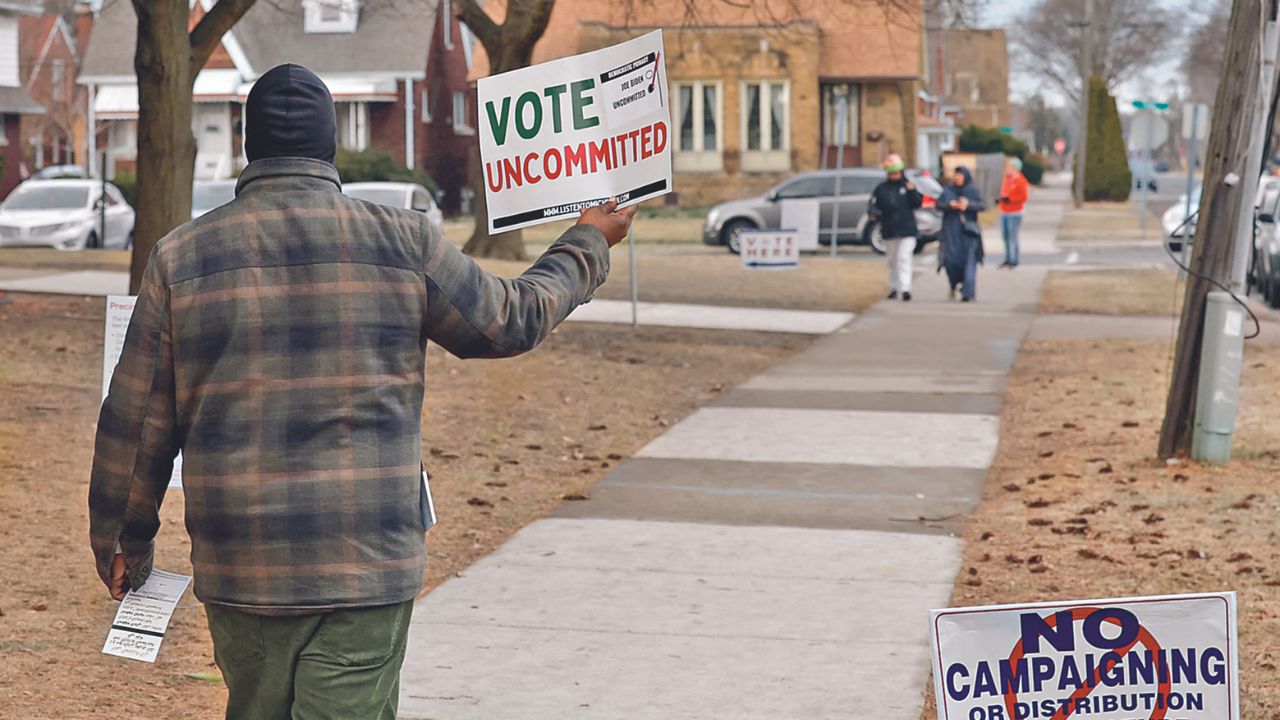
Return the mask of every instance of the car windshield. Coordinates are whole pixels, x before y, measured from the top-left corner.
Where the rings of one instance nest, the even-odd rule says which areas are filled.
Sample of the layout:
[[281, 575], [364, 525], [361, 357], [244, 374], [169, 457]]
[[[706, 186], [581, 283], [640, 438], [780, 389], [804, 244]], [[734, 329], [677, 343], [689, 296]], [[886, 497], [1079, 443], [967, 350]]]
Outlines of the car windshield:
[[78, 209], [88, 206], [89, 189], [85, 187], [59, 187], [46, 185], [38, 187], [19, 187], [4, 201], [2, 208], [10, 210]]
[[192, 206], [194, 210], [205, 211], [218, 207], [231, 201], [234, 197], [235, 183], [197, 183], [193, 188]]
[[363, 188], [345, 188], [344, 193], [351, 197], [397, 208], [403, 208], [405, 201], [405, 192], [398, 188], [374, 187], [367, 187]]

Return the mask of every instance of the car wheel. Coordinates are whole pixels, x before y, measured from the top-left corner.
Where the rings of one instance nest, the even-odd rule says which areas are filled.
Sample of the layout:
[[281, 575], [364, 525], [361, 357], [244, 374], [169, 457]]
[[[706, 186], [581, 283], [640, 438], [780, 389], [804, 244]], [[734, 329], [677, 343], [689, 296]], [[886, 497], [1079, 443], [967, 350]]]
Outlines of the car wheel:
[[721, 232], [722, 242], [732, 254], [739, 254], [741, 250], [741, 234], [745, 231], [755, 230], [757, 226], [750, 220], [740, 218], [729, 221], [725, 224]]
[[878, 222], [874, 223], [869, 222], [864, 231], [864, 242], [871, 247], [876, 254], [883, 255], [886, 253], [886, 249], [880, 226]]
[[57, 246], [58, 250], [73, 251], [79, 251], [84, 249], [97, 247], [97, 234], [92, 231], [78, 241], [69, 243], [64, 245]]
[[1261, 278], [1260, 284], [1262, 288], [1264, 298], [1267, 302], [1268, 306], [1274, 309], [1280, 307], [1280, 279], [1272, 272]]
[[132, 229], [127, 236], [124, 243], [123, 249], [128, 250], [132, 250], [134, 243], [134, 234]]

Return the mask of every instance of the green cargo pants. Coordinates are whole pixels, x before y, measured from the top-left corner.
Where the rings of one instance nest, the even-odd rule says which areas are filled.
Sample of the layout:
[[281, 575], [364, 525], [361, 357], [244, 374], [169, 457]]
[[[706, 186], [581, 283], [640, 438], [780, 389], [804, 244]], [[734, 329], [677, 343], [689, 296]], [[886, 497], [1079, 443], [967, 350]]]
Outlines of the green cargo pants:
[[229, 607], [210, 604], [205, 606], [217, 662], [229, 691], [226, 720], [395, 720], [398, 702], [399, 676], [405, 652], [413, 601], [398, 604], [297, 616], [266, 616], [247, 613]]

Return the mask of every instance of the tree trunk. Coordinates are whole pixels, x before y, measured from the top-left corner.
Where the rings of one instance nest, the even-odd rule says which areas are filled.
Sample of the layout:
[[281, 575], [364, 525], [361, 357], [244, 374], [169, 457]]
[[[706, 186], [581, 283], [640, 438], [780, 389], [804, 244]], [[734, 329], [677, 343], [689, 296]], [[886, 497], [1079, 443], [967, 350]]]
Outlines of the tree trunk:
[[137, 19], [137, 36], [134, 66], [138, 89], [137, 176], [137, 206], [130, 271], [130, 292], [136, 295], [152, 249], [166, 233], [190, 219], [196, 145], [192, 131], [193, 91], [194, 78], [226, 31], [253, 5], [254, 0], [220, 0], [188, 34], [190, 5], [186, 0], [132, 0]]
[[[1220, 120], [1212, 125], [1207, 151], [1202, 195], [1190, 266], [1196, 272], [1228, 285], [1231, 277], [1238, 216], [1242, 209], [1243, 183], [1225, 184], [1224, 179], [1229, 172], [1258, 173], [1260, 168], [1245, 166], [1254, 122], [1254, 98], [1263, 95], [1270, 100], [1275, 88], [1262, 88], [1258, 64], [1262, 32], [1260, 0], [1236, 0], [1233, 8], [1220, 82], [1212, 116]], [[1174, 366], [1158, 448], [1158, 457], [1162, 459], [1186, 455], [1191, 447], [1201, 354], [1206, 297], [1212, 286], [1201, 278], [1188, 277], [1176, 350]]]
[[476, 257], [516, 260], [528, 260], [524, 243], [522, 230], [518, 230], [491, 235], [488, 231], [488, 212], [481, 158], [478, 143], [470, 154], [469, 180], [474, 191], [474, 222], [473, 232], [463, 249], [463, 253]]
[[151, 250], [158, 240], [173, 228], [190, 219], [195, 152], [195, 141], [191, 130], [193, 74], [191, 68], [191, 49], [188, 37], [188, 3], [184, 0], [133, 0], [138, 22], [137, 43], [134, 66], [137, 79], [139, 111], [137, 141], [137, 212], [130, 275], [130, 293], [137, 293]]
[[[489, 62], [491, 75], [526, 67], [530, 64], [534, 47], [545, 31], [555, 0], [509, 0], [503, 24], [497, 25], [474, 0], [463, 0], [458, 3], [458, 14], [484, 46]], [[521, 230], [489, 235], [488, 230], [488, 213], [483, 172], [477, 144], [472, 160], [470, 176], [475, 198], [475, 223], [472, 234], [462, 251], [472, 256], [522, 260], [527, 259]], [[485, 111], [477, 107], [478, 116]]]

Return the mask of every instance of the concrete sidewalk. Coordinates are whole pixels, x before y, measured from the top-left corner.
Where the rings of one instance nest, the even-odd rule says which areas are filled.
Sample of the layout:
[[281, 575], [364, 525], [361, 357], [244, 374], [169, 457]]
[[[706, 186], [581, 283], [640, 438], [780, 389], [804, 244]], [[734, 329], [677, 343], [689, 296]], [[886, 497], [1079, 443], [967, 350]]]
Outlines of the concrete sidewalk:
[[[1045, 269], [980, 270], [976, 305], [947, 302], [945, 282], [928, 270], [918, 276], [914, 302], [886, 302], [675, 425], [595, 486], [587, 502], [576, 502], [518, 532], [507, 544], [422, 600], [415, 613], [402, 680], [402, 718], [520, 718], [697, 719], [862, 718], [917, 720], [929, 674], [927, 610], [947, 605], [962, 550], [954, 534], [977, 501], [998, 440], [1000, 399], [1019, 345], [1031, 324]], [[1037, 248], [1050, 248], [1067, 194], [1062, 187], [1036, 192], [1022, 231]]]

